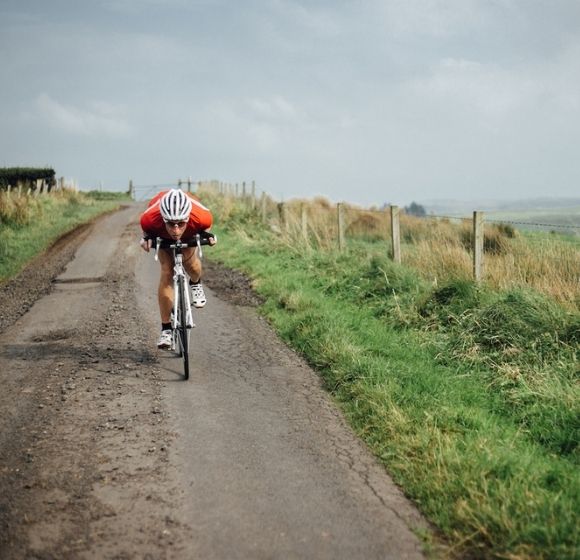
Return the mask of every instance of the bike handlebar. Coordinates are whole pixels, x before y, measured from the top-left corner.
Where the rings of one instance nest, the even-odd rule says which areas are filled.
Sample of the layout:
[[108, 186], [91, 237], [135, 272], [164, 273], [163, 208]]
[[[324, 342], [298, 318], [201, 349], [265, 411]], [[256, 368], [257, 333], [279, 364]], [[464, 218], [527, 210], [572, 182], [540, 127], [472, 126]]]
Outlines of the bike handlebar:
[[167, 248], [179, 252], [184, 248], [199, 248], [199, 257], [202, 258], [201, 245], [210, 245], [210, 239], [214, 238], [217, 242], [217, 238], [212, 232], [202, 232], [195, 235], [193, 239], [188, 241], [174, 240], [169, 240], [158, 237], [155, 240], [155, 259], [157, 260], [158, 256], [157, 255], [160, 248]]
[[157, 238], [156, 242], [156, 246], [159, 248], [180, 249], [181, 248], [197, 247], [200, 245], [210, 245], [210, 238], [216, 238], [214, 234], [208, 234], [206, 231], [205, 234], [196, 234], [193, 240], [186, 241], [178, 240], [170, 240], [161, 238]]

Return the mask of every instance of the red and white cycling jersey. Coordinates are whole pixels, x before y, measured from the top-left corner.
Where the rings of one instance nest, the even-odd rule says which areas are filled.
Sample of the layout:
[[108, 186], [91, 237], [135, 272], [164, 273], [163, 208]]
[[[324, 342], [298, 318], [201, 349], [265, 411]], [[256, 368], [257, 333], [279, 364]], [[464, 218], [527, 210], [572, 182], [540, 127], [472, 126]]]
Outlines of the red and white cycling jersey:
[[[171, 239], [160, 212], [160, 200], [167, 191], [162, 191], [152, 198], [147, 208], [140, 218], [141, 227], [146, 237], [153, 238], [160, 237], [166, 239]], [[208, 229], [211, 227], [213, 220], [210, 210], [204, 206], [190, 193], [186, 193], [192, 198], [192, 206], [187, 226], [184, 233], [181, 238], [184, 242], [192, 239], [195, 234]]]

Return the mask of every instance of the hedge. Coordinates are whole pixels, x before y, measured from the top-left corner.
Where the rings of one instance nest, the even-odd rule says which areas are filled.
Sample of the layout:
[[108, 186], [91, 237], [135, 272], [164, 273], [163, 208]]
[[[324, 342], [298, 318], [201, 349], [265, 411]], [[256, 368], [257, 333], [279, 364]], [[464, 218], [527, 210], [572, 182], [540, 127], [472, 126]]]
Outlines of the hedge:
[[56, 184], [55, 173], [54, 169], [50, 168], [37, 168], [14, 167], [10, 168], [0, 168], [0, 190], [6, 190], [10, 186], [15, 187], [21, 183], [34, 190], [36, 187], [36, 180], [44, 180], [48, 183], [49, 189]]

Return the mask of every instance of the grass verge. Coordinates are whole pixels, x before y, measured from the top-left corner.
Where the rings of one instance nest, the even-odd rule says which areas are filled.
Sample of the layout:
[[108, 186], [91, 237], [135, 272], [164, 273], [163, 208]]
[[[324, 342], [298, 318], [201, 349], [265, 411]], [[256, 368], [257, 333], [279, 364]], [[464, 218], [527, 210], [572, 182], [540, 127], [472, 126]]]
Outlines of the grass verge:
[[67, 232], [101, 214], [118, 208], [122, 202], [128, 200], [126, 195], [111, 193], [107, 196], [103, 193], [99, 193], [95, 196], [91, 193], [82, 193], [64, 190], [41, 196], [35, 196], [0, 193], [0, 282], [3, 282], [17, 274], [33, 257], [47, 249], [54, 241]]
[[256, 289], [266, 299], [262, 309], [281, 336], [315, 365], [352, 424], [403, 489], [451, 543], [451, 557], [571, 559], [578, 557], [578, 510], [580, 502], [580, 478], [578, 468], [579, 399], [578, 378], [579, 316], [529, 291], [488, 292], [464, 280], [436, 288], [420, 279], [416, 272], [361, 252], [316, 252], [297, 248], [264, 231], [252, 237], [246, 233], [251, 227], [220, 232], [220, 242], [211, 256], [250, 274]]

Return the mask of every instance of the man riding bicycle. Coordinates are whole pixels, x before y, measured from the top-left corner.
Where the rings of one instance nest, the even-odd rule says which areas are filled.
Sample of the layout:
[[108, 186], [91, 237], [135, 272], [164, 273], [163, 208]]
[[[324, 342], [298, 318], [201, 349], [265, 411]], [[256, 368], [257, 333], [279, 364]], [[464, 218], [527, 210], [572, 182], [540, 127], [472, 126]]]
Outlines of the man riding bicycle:
[[[191, 241], [196, 234], [207, 231], [211, 226], [213, 221], [211, 212], [190, 194], [178, 189], [172, 189], [158, 193], [148, 204], [148, 207], [141, 216], [140, 222], [143, 234], [139, 245], [148, 253], [158, 237], [169, 240]], [[158, 298], [161, 320], [161, 333], [157, 346], [161, 349], [170, 349], [172, 344], [171, 315], [173, 303], [173, 255], [169, 249], [160, 249], [158, 254], [161, 270], [158, 291]], [[206, 298], [201, 281], [202, 267], [197, 248], [183, 248], [183, 264], [190, 278], [192, 306], [200, 308], [206, 305]], [[210, 245], [215, 245], [216, 239], [210, 236], [209, 241]]]

